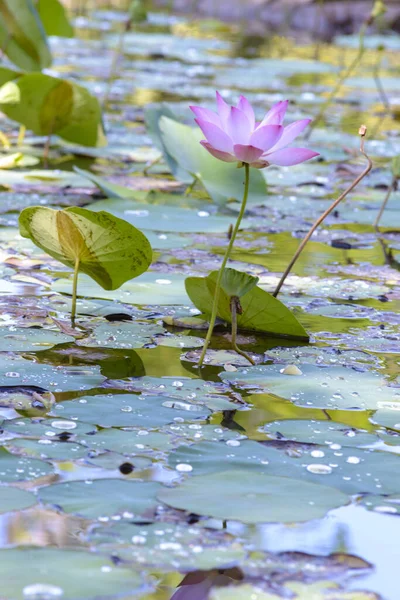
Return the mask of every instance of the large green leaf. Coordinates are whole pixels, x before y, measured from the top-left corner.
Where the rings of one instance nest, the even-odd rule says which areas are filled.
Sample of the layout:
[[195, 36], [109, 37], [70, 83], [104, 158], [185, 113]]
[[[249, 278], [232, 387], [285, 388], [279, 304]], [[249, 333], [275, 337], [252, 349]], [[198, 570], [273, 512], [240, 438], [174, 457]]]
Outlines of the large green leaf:
[[291, 600], [378, 600], [378, 597], [373, 592], [353, 591], [346, 591], [339, 587], [336, 583], [329, 581], [306, 583], [294, 581], [286, 583], [279, 594], [265, 592], [260, 589], [247, 584], [234, 587], [230, 587], [214, 588], [211, 593], [210, 600], [283, 600], [286, 598], [291, 598]]
[[21, 76], [21, 73], [5, 67], [0, 67], [0, 86], [2, 86], [9, 81], [16, 79]]
[[44, 68], [49, 67], [52, 61], [50, 51], [47, 44], [46, 34], [35, 7], [32, 0], [0, 0], [0, 46], [3, 52], [20, 68], [29, 71], [39, 71]]
[[[284, 304], [270, 294], [258, 287], [253, 287], [239, 299], [243, 310], [242, 314], [236, 316], [239, 329], [244, 329], [265, 332], [280, 337], [287, 337], [305, 340], [309, 339], [306, 331], [293, 314]], [[202, 313], [210, 315], [218, 272], [214, 271], [206, 277], [188, 277], [185, 281], [186, 290], [191, 300]], [[232, 285], [226, 289], [222, 286], [220, 294], [218, 308], [218, 316], [231, 324], [230, 296], [228, 292], [232, 292]]]
[[132, 225], [123, 220], [104, 212], [95, 213], [86, 209], [73, 207], [63, 210], [55, 210], [43, 207], [30, 207], [23, 210], [19, 219], [21, 235], [31, 240], [51, 256], [72, 269], [79, 259], [79, 270], [87, 274], [106, 290], [114, 290], [121, 286], [124, 282], [137, 276], [146, 271], [152, 260], [151, 247], [146, 237]]
[[59, 0], [37, 0], [37, 10], [47, 35], [52, 36], [69, 37], [73, 37], [74, 33], [73, 28], [68, 19], [65, 9]]
[[[98, 100], [85, 88], [78, 85], [74, 82], [66, 81], [40, 73], [30, 73], [4, 84], [0, 97], [0, 108], [10, 118], [24, 125], [38, 135], [45, 135], [56, 134], [67, 140], [87, 146], [95, 146], [104, 144], [104, 136], [101, 120], [101, 110]], [[13, 92], [14, 102], [6, 101]], [[16, 93], [16, 86], [19, 91], [19, 98]], [[1, 97], [7, 99], [2, 101]]]
[[[192, 128], [163, 115], [159, 122], [159, 126], [163, 145], [168, 153], [177, 163], [179, 170], [171, 168], [175, 177], [184, 181], [188, 181], [180, 176], [181, 170], [199, 179], [215, 202], [224, 203], [230, 199], [241, 200], [243, 194], [244, 176], [244, 169], [237, 169], [236, 164], [223, 162], [211, 156], [199, 143], [204, 136], [199, 129]], [[265, 200], [266, 192], [266, 184], [259, 170], [253, 169], [251, 174], [249, 196], [252, 202], [261, 202]]]
[[322, 517], [332, 508], [347, 504], [349, 498], [341, 492], [326, 486], [289, 478], [266, 475], [243, 470], [221, 472], [190, 478], [177, 487], [160, 491], [158, 495], [158, 499], [173, 507], [201, 515], [205, 515], [225, 520], [237, 520], [245, 523], [286, 522], [305, 521]]

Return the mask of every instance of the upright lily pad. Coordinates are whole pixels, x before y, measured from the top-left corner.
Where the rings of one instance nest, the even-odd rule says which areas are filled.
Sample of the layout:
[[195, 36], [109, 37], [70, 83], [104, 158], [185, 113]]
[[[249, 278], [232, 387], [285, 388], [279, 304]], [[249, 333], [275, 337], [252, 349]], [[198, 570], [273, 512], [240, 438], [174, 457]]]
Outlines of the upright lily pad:
[[46, 32], [48, 36], [73, 37], [74, 33], [73, 28], [68, 19], [65, 8], [59, 0], [38, 0], [37, 5], [37, 10]]
[[152, 482], [145, 482], [110, 479], [102, 479], [88, 482], [78, 481], [57, 484], [41, 488], [39, 492], [39, 499], [45, 504], [59, 506], [64, 512], [76, 514], [87, 518], [94, 519], [101, 517], [110, 517], [114, 515], [123, 515], [123, 513], [131, 513], [125, 518], [139, 517], [154, 511], [158, 503], [155, 497], [162, 485]]
[[[242, 290], [243, 294], [240, 298], [240, 303], [242, 307], [242, 314], [237, 315], [238, 328], [266, 333], [277, 336], [294, 338], [308, 341], [308, 334], [292, 312], [281, 302], [270, 294], [258, 287], [253, 287], [252, 282]], [[198, 277], [188, 277], [185, 282], [186, 290], [191, 300], [202, 313], [209, 315], [212, 307], [218, 273], [214, 271], [204, 278]], [[232, 276], [229, 280], [225, 279], [225, 285], [221, 289], [218, 307], [218, 316], [231, 324], [231, 318], [230, 301], [232, 288]]]
[[74, 82], [62, 80], [42, 73], [30, 73], [21, 76], [10, 83], [6, 83], [2, 89], [2, 96], [7, 95], [9, 87], [17, 94], [16, 101], [0, 103], [1, 110], [10, 118], [20, 123], [38, 135], [47, 135], [56, 134], [69, 141], [88, 146], [104, 145], [105, 139], [101, 119], [101, 109], [98, 99], [94, 96], [84, 87], [79, 85]]
[[105, 212], [95, 213], [86, 209], [73, 207], [63, 210], [55, 210], [43, 207], [29, 207], [22, 211], [19, 218], [21, 235], [31, 240], [51, 256], [72, 269], [78, 260], [80, 270], [90, 276], [106, 290], [113, 290], [121, 286], [124, 282], [137, 276], [146, 271], [152, 260], [151, 247], [147, 239], [138, 229], [126, 222]]
[[244, 470], [222, 472], [189, 478], [177, 487], [160, 491], [157, 498], [171, 506], [197, 514], [204, 515], [225, 520], [235, 520], [250, 524], [270, 522], [296, 522], [322, 518], [331, 509], [347, 503], [349, 499], [346, 495], [329, 487], [298, 480], [255, 473]]
[[32, 0], [0, 0], [0, 45], [4, 53], [20, 68], [29, 71], [39, 71], [44, 68], [49, 67], [52, 61], [50, 51], [47, 42], [46, 35], [39, 16]]

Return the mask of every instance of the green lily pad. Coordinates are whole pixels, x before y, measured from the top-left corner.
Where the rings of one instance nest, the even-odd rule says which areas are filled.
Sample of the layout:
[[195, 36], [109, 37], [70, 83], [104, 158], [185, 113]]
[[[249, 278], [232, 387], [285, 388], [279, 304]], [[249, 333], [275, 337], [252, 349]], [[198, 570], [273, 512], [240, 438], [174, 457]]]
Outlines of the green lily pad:
[[235, 520], [250, 524], [272, 522], [296, 522], [322, 518], [331, 509], [348, 503], [349, 499], [346, 495], [327, 486], [281, 477], [267, 475], [241, 470], [234, 470], [189, 478], [176, 488], [162, 490], [158, 494], [158, 499], [175, 508], [198, 514], [226, 520]]
[[39, 490], [39, 500], [45, 504], [59, 506], [64, 512], [76, 514], [86, 518], [95, 519], [117, 515], [124, 516], [124, 513], [129, 513], [125, 518], [139, 517], [153, 512], [158, 504], [156, 495], [162, 485], [158, 483], [121, 480], [113, 479], [99, 479], [89, 483], [82, 481], [67, 482], [44, 487]]
[[[174, 206], [137, 203], [128, 199], [109, 199], [94, 203], [90, 208], [94, 211], [101, 211], [105, 210], [118, 217], [125, 220], [140, 229], [145, 231], [149, 230], [163, 232], [186, 233], [197, 233], [201, 232], [218, 233], [223, 233], [228, 231], [230, 225], [234, 223], [235, 219], [234, 214], [230, 217], [213, 214], [207, 210], [196, 210]], [[246, 226], [245, 220], [242, 226]]]
[[400, 514], [400, 494], [394, 494], [396, 495], [380, 496], [376, 496], [370, 495], [363, 497], [360, 502], [363, 506], [369, 510], [380, 513], [385, 514], [392, 514], [396, 515]]
[[245, 553], [241, 545], [233, 540], [228, 535], [215, 531], [197, 527], [171, 523], [156, 523], [145, 527], [133, 524], [117, 524], [110, 528], [97, 529], [89, 536], [89, 541], [102, 551], [111, 552], [126, 561], [159, 568], [175, 570], [207, 570], [228, 567], [244, 559]]
[[32, 328], [0, 327], [0, 351], [29, 352], [35, 352], [48, 349], [58, 344], [69, 343], [73, 342], [74, 338], [58, 331], [38, 328]]
[[152, 250], [147, 238], [137, 229], [123, 220], [103, 211], [96, 213], [87, 209], [74, 207], [58, 210], [38, 206], [24, 209], [19, 216], [20, 232], [22, 236], [30, 239], [48, 254], [68, 267], [73, 268], [78, 260], [79, 271], [87, 274], [106, 290], [113, 290], [147, 270], [152, 260]]
[[[117, 290], [105, 290], [88, 277], [81, 276], [79, 280], [79, 295], [91, 298], [101, 298], [109, 300], [118, 300], [126, 304], [149, 305], [188, 305], [188, 299], [184, 285], [184, 277], [179, 274], [152, 272], [147, 272], [137, 278], [133, 281], [125, 283]], [[59, 279], [53, 283], [51, 287], [55, 291], [72, 295], [72, 279]]]
[[[97, 468], [105, 469], [117, 473], [119, 477], [124, 476], [128, 476], [134, 472], [138, 472], [152, 468], [152, 462], [150, 458], [141, 456], [137, 456], [131, 457], [127, 460], [125, 456], [114, 452], [106, 452], [97, 456], [88, 458], [87, 461], [88, 464]], [[128, 471], [125, 471], [122, 465], [126, 466], [129, 465]], [[109, 477], [114, 476], [114, 474], [110, 474]]]
[[81, 422], [94, 423], [103, 427], [125, 427], [129, 426], [155, 428], [172, 422], [176, 419], [194, 420], [207, 418], [209, 412], [204, 406], [186, 403], [184, 410], [177, 401], [164, 396], [141, 396], [130, 394], [114, 394], [98, 396], [88, 396], [56, 406], [50, 415], [60, 418], [76, 420]]
[[36, 497], [30, 492], [14, 487], [0, 486], [0, 513], [4, 513], [12, 511], [17, 511], [26, 509], [36, 504]]
[[30, 481], [44, 477], [54, 472], [52, 465], [40, 460], [21, 457], [17, 457], [11, 454], [4, 449], [0, 448], [0, 475], [2, 483], [12, 483]]
[[300, 406], [328, 409], [366, 410], [400, 403], [400, 393], [397, 388], [389, 386], [386, 381], [377, 373], [371, 371], [365, 372], [359, 372], [339, 366], [332, 366], [328, 368], [305, 364], [301, 366], [302, 375], [297, 376], [283, 374], [281, 365], [270, 365], [241, 368], [234, 372], [225, 372], [220, 374], [221, 379], [243, 389], [267, 392], [287, 399]]
[[204, 340], [200, 338], [194, 336], [174, 335], [158, 337], [156, 340], [157, 345], [169, 347], [186, 349], [187, 348], [199, 348], [203, 346]]
[[85, 390], [100, 387], [105, 379], [100, 373], [100, 368], [96, 366], [88, 368], [84, 367], [66, 366], [55, 367], [26, 360], [18, 356], [10, 356], [2, 355], [0, 358], [0, 386], [38, 386], [53, 392], [59, 392]]
[[289, 597], [293, 600], [379, 600], [377, 595], [372, 592], [354, 591], [346, 591], [339, 587], [336, 583], [329, 581], [325, 581], [310, 583], [296, 582], [287, 582], [282, 589], [282, 594], [278, 595], [274, 593], [265, 592], [258, 588], [247, 584], [234, 587], [215, 588], [211, 591], [210, 600], [282, 600]]
[[[251, 286], [250, 291], [244, 291], [244, 295], [239, 299], [242, 307], [242, 314], [237, 315], [238, 329], [258, 331], [276, 336], [295, 338], [308, 341], [308, 334], [290, 310], [277, 299], [260, 288]], [[209, 315], [212, 307], [218, 273], [214, 271], [204, 278], [196, 277], [188, 277], [185, 282], [186, 290], [191, 300], [202, 313]], [[232, 284], [226, 289], [221, 287], [218, 306], [218, 317], [231, 324], [230, 295]]]
[[286, 440], [290, 440], [298, 442], [325, 445], [336, 445], [354, 447], [360, 447], [372, 445], [380, 440], [376, 435], [350, 427], [344, 424], [331, 421], [297, 420], [288, 419], [283, 421], [274, 421], [264, 426], [263, 430], [271, 439]]
[[370, 419], [374, 423], [396, 431], [400, 432], [400, 415], [399, 411], [400, 407], [400, 403], [397, 408], [397, 403], [393, 403], [391, 407], [390, 404], [387, 408], [383, 408], [376, 411]]
[[130, 568], [117, 567], [106, 557], [87, 552], [74, 550], [63, 550], [56, 548], [13, 548], [0, 550], [0, 559], [9, 576], [2, 586], [2, 592], [3, 596], [17, 600], [24, 600], [38, 594], [53, 598], [58, 598], [62, 597], [69, 600], [95, 600], [101, 597], [105, 600], [110, 600], [116, 595], [135, 595], [143, 586], [143, 575]]
[[298, 479], [330, 486], [350, 495], [366, 493], [373, 494], [392, 494], [400, 491], [400, 482], [393, 478], [393, 474], [400, 466], [400, 457], [393, 453], [351, 448], [308, 445], [300, 447], [294, 443], [259, 443], [247, 440], [229, 440], [224, 443], [203, 441], [192, 446], [182, 446], [170, 452], [168, 461], [171, 467], [176, 469], [178, 465], [187, 465], [186, 472], [196, 475], [215, 473], [231, 470], [237, 470]]
[[152, 341], [153, 336], [164, 333], [164, 328], [153, 323], [143, 322], [114, 322], [108, 323], [100, 324], [93, 329], [89, 337], [79, 340], [76, 345], [87, 347], [98, 347], [105, 348], [128, 349], [141, 348], [146, 344]]
[[97, 430], [95, 425], [64, 419], [56, 419], [52, 418], [36, 420], [28, 418], [18, 418], [7, 421], [6, 428], [7, 432], [13, 433], [23, 437], [28, 436], [53, 440], [57, 440], [58, 435], [68, 433], [74, 437], [84, 435]]
[[89, 450], [80, 444], [58, 441], [54, 441], [49, 438], [43, 438], [39, 440], [15, 439], [5, 442], [5, 447], [9, 452], [17, 455], [42, 459], [46, 460], [63, 461], [77, 460], [86, 456]]

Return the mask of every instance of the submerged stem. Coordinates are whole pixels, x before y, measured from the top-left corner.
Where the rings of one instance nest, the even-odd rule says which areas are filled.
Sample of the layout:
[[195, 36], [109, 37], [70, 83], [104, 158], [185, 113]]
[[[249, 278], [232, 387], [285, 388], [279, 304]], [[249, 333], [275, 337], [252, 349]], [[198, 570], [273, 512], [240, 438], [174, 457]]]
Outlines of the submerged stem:
[[199, 366], [201, 367], [204, 361], [205, 355], [211, 339], [217, 316], [219, 298], [221, 285], [222, 277], [237, 235], [245, 211], [248, 198], [250, 178], [250, 167], [248, 163], [244, 163], [245, 171], [245, 175], [244, 192], [240, 211], [231, 235], [217, 278], [209, 327], [201, 355], [199, 361]]
[[255, 361], [245, 352], [238, 347], [237, 342], [237, 313], [241, 314], [240, 304], [239, 298], [234, 296], [230, 298], [231, 324], [231, 341], [233, 350], [250, 362], [253, 365], [255, 365]]
[[74, 329], [75, 325], [76, 312], [77, 294], [77, 288], [79, 269], [80, 260], [78, 256], [75, 261], [73, 280], [72, 298], [71, 317], [71, 325]]
[[21, 125], [19, 131], [17, 141], [17, 145], [20, 146], [22, 145], [25, 139], [26, 131], [26, 127], [23, 125]]
[[314, 232], [325, 219], [338, 205], [358, 184], [370, 171], [372, 167], [372, 162], [365, 152], [364, 149], [365, 136], [367, 130], [365, 126], [361, 126], [359, 132], [360, 137], [361, 135], [360, 152], [366, 158], [368, 162], [366, 167], [362, 172], [351, 184], [329, 207], [314, 223], [309, 231], [301, 243], [280, 280], [273, 294], [276, 298], [283, 284], [300, 255], [309, 240], [312, 236]]

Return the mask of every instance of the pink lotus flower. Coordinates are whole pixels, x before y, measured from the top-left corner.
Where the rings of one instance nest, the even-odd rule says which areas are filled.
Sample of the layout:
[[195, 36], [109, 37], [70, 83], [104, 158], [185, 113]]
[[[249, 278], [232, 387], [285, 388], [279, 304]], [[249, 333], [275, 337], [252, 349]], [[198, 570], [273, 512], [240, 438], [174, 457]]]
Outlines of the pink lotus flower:
[[310, 123], [310, 119], [296, 121], [285, 127], [282, 125], [288, 104], [288, 100], [278, 102], [271, 109], [260, 123], [256, 122], [253, 108], [245, 97], [241, 96], [236, 107], [229, 106], [217, 91], [217, 113], [205, 108], [194, 106], [190, 107], [197, 118], [195, 120], [207, 139], [200, 142], [213, 156], [225, 162], [237, 162], [246, 163], [255, 168], [264, 168], [272, 164], [282, 166], [292, 166], [308, 160], [319, 154], [305, 148], [287, 147]]

